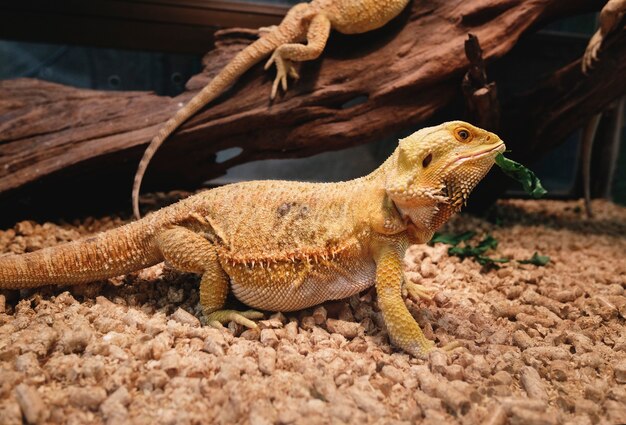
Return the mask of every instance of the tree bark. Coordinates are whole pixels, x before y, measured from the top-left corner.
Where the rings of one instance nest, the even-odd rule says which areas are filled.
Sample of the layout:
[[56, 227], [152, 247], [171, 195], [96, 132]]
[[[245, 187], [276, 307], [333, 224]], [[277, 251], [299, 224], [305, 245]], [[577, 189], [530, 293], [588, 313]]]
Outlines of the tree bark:
[[[598, 0], [422, 0], [413, 2], [403, 14], [382, 29], [362, 35], [333, 34], [321, 59], [302, 64], [300, 81], [292, 83], [287, 94], [270, 103], [269, 90], [275, 72], [265, 73], [259, 64], [216, 101], [181, 126], [156, 155], [146, 175], [145, 189], [189, 188], [224, 173], [229, 167], [256, 159], [298, 157], [374, 141], [400, 130], [413, 128], [460, 98], [460, 82], [468, 66], [463, 46], [469, 32], [477, 36], [487, 63], [508, 53], [520, 37], [552, 19], [600, 9], [605, 2]], [[230, 36], [204, 57], [205, 71], [188, 82], [187, 91], [174, 99], [143, 92], [106, 92], [78, 89], [40, 81], [23, 79], [0, 82], [0, 191], [5, 199], [26, 201], [15, 206], [15, 212], [31, 212], [38, 204], [75, 198], [96, 207], [129, 199], [132, 175], [144, 148], [162, 124], [216, 74], [233, 55], [251, 41]], [[514, 111], [524, 118], [510, 116], [503, 104], [502, 135], [523, 151], [525, 159], [551, 148], [573, 129], [564, 117], [578, 120], [597, 112], [625, 91], [623, 78], [606, 78], [608, 65], [601, 61], [592, 77], [581, 76], [578, 62], [558, 72], [542, 86], [516, 100]], [[622, 34], [619, 42], [610, 43], [602, 57], [623, 72], [626, 56]], [[230, 147], [241, 147], [241, 154], [217, 164], [216, 153]], [[509, 132], [518, 130], [526, 136], [511, 138]]]

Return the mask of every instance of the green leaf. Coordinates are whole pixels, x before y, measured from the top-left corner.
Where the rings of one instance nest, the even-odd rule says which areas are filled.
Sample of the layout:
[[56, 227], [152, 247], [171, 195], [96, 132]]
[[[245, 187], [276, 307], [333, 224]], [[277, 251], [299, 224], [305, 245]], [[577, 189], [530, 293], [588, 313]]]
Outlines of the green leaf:
[[449, 255], [453, 255], [461, 257], [466, 257], [475, 255], [474, 254], [474, 248], [468, 245], [461, 247], [456, 246], [449, 248], [448, 253]]
[[[493, 266], [497, 267], [497, 263], [506, 263], [510, 261], [508, 258], [495, 258], [484, 255], [488, 250], [497, 248], [498, 242], [493, 236], [488, 235], [484, 238], [475, 246], [473, 246], [466, 241], [474, 235], [473, 232], [467, 232], [456, 237], [448, 237], [447, 240], [457, 243], [448, 249], [448, 254], [457, 256], [461, 258], [472, 258], [482, 266]], [[466, 243], [462, 246], [457, 246], [462, 239]]]
[[522, 264], [532, 264], [538, 266], [544, 266], [548, 264], [550, 260], [549, 256], [538, 255], [536, 251], [531, 258], [526, 260], [519, 260], [518, 262]]
[[504, 157], [501, 153], [498, 153], [495, 159], [495, 163], [501, 168], [504, 173], [521, 183], [525, 191], [534, 198], [539, 198], [545, 195], [547, 192], [543, 187], [537, 176], [530, 170], [521, 164]]
[[498, 241], [493, 237], [490, 235], [488, 235], [477, 245], [476, 249], [481, 254], [485, 252], [490, 249], [496, 249], [498, 245]]
[[447, 252], [451, 255], [455, 255], [461, 257], [476, 257], [480, 256], [489, 250], [497, 248], [498, 243], [497, 240], [490, 235], [487, 235], [484, 239], [479, 242], [477, 246], [472, 246], [466, 243], [463, 247], [455, 246], [451, 247]]
[[467, 241], [475, 236], [475, 232], [469, 231], [464, 233], [456, 235], [452, 234], [445, 234], [435, 233], [429, 243], [431, 244], [438, 243], [442, 243], [451, 245], [455, 246], [464, 241]]
[[[468, 241], [476, 235], [475, 232], [469, 231], [456, 235], [435, 233], [429, 244], [440, 243], [451, 245], [448, 250], [448, 254], [463, 258], [472, 258], [482, 266], [491, 266], [498, 267], [496, 263], [509, 263], [511, 260], [507, 258], [495, 258], [484, 255], [487, 251], [497, 248], [498, 242], [493, 236], [489, 235], [485, 236], [478, 244], [474, 246]], [[525, 264], [533, 264], [539, 266], [545, 266], [550, 261], [550, 257], [539, 255], [536, 251], [530, 259], [517, 261], [518, 263]], [[463, 241], [463, 246], [458, 246], [460, 245]]]

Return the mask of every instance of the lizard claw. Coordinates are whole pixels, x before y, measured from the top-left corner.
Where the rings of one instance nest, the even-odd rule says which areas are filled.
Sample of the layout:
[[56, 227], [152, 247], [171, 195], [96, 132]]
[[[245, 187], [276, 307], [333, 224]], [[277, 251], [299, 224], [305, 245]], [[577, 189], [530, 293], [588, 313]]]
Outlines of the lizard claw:
[[462, 343], [458, 341], [452, 341], [442, 347], [441, 349], [447, 353], [451, 353], [457, 349], [462, 348], [464, 347]]
[[598, 60], [598, 55], [600, 48], [602, 44], [603, 38], [599, 30], [593, 35], [585, 52], [582, 61], [582, 68], [583, 74], [587, 75], [589, 71], [593, 68], [593, 64]]
[[271, 92], [270, 99], [274, 99], [277, 93], [279, 84], [285, 92], [288, 88], [288, 76], [294, 79], [298, 79], [299, 77], [296, 67], [292, 61], [283, 58], [280, 52], [280, 49], [276, 49], [264, 67], [265, 70], [269, 69], [274, 63], [276, 65], [277, 73], [275, 80], [274, 80]]
[[458, 341], [452, 341], [448, 343], [442, 347], [438, 347], [434, 341], [427, 339], [416, 341], [409, 346], [402, 348], [406, 351], [418, 358], [424, 359], [428, 358], [431, 352], [435, 351], [439, 351], [447, 355], [451, 354], [456, 350], [465, 347], [462, 343]]
[[234, 310], [218, 310], [206, 315], [207, 322], [210, 326], [218, 328], [231, 321], [251, 329], [255, 329], [259, 326], [251, 319], [259, 319], [263, 318], [263, 313], [252, 310], [241, 312]]
[[404, 287], [411, 298], [415, 301], [423, 300], [427, 302], [432, 302], [434, 297], [438, 290], [434, 288], [429, 288], [422, 285], [418, 284], [408, 281], [405, 281]]

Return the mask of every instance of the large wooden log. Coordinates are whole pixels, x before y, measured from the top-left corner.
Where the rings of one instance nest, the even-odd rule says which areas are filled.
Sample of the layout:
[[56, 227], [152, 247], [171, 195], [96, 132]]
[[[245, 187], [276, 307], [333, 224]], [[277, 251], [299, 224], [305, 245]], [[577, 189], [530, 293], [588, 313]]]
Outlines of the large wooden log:
[[[464, 50], [464, 41], [470, 31], [479, 38], [485, 60], [490, 61], [509, 52], [522, 35], [555, 18], [600, 9], [604, 2], [599, 0], [453, 0], [421, 0], [413, 3], [405, 13], [381, 30], [357, 36], [333, 35], [321, 60], [303, 64], [300, 81], [292, 85], [286, 95], [271, 103], [268, 98], [273, 73], [264, 73], [259, 65], [245, 75], [229, 92], [187, 122], [167, 142], [155, 158], [146, 176], [146, 189], [192, 187], [207, 179], [223, 174], [227, 168], [255, 159], [303, 156], [376, 140], [395, 131], [415, 127], [458, 97], [461, 78], [468, 65]], [[174, 99], [141, 92], [105, 92], [77, 89], [34, 80], [16, 80], [0, 82], [0, 191], [5, 201], [26, 200], [26, 204], [15, 204], [13, 211], [23, 217], [38, 205], [46, 204], [48, 214], [69, 199], [79, 199], [95, 208], [129, 199], [132, 173], [144, 148], [161, 124], [208, 81], [248, 41], [231, 37], [222, 40], [205, 58], [205, 71], [188, 82], [188, 91]], [[242, 148], [241, 154], [221, 163], [215, 162], [217, 152], [232, 147]], [[591, 78], [578, 100], [585, 101], [584, 91], [615, 92]], [[548, 89], [549, 103], [553, 105], [568, 88], [562, 86]], [[582, 76], [568, 76], [561, 83], [576, 87]], [[601, 109], [604, 100], [592, 104]]]

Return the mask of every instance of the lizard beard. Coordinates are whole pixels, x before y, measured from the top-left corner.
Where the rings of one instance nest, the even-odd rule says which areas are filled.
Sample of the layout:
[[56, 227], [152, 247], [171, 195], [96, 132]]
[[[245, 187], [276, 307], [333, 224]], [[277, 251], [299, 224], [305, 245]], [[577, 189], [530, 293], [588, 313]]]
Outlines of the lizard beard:
[[431, 223], [433, 229], [436, 229], [445, 223], [450, 217], [459, 212], [466, 203], [471, 192], [475, 187], [484, 177], [493, 165], [493, 159], [489, 157], [485, 157], [471, 163], [465, 163], [462, 167], [458, 167], [444, 179], [444, 187], [441, 193], [447, 198], [447, 202], [437, 204], [437, 212], [433, 215]]
[[445, 168], [442, 175], [429, 179], [425, 178], [423, 183], [418, 182], [414, 185], [420, 190], [415, 189], [411, 191], [404, 190], [389, 190], [389, 195], [405, 223], [412, 224], [415, 229], [424, 234], [435, 231], [455, 214], [459, 212], [466, 203], [470, 193], [491, 168], [494, 163], [493, 155], [482, 154], [475, 157], [464, 158], [463, 162], [456, 162]]

